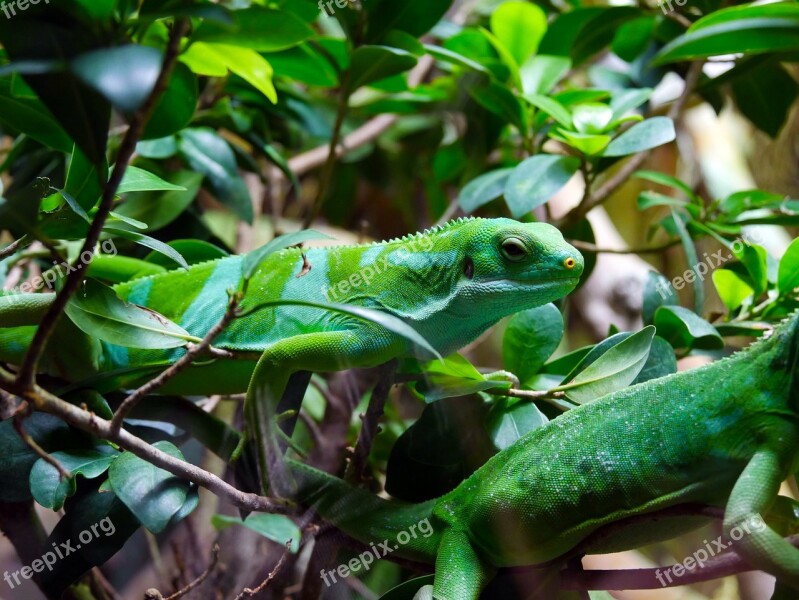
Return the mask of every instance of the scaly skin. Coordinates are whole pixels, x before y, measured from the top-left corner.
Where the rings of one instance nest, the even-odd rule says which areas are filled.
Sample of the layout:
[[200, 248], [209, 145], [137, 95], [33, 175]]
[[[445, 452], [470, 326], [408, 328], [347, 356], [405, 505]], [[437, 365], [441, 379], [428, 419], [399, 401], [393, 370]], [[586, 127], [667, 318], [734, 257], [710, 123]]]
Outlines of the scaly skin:
[[[406, 321], [443, 356], [468, 344], [503, 317], [562, 297], [575, 288], [583, 267], [582, 257], [553, 226], [540, 223], [523, 224], [509, 219], [462, 219], [401, 239], [366, 245], [284, 250], [267, 257], [251, 280], [241, 307], [244, 312], [270, 300], [301, 300], [361, 306], [385, 312]], [[378, 325], [350, 316], [312, 308], [290, 305], [259, 309], [235, 320], [213, 344], [243, 358], [192, 366], [162, 388], [162, 392], [203, 395], [248, 391], [247, 420], [256, 437], [262, 474], [265, 480], [265, 423], [277, 413], [298, 408], [299, 399], [292, 396], [279, 405], [293, 374], [375, 366], [401, 356], [426, 356], [405, 339]], [[200, 339], [225, 313], [228, 289], [237, 287], [242, 277], [243, 256], [234, 256], [132, 281], [115, 287], [121, 299], [155, 310]], [[68, 380], [87, 379], [87, 369], [101, 376], [90, 383], [112, 389], [134, 386], [179, 358], [186, 350], [140, 350], [94, 341], [95, 347], [85, 355], [50, 360], [50, 370]], [[0, 329], [0, 361], [18, 364], [32, 334], [32, 327]], [[26, 302], [39, 311], [40, 306], [19, 296], [4, 305], [0, 300], [0, 324], [15, 305]], [[5, 323], [20, 325], [18, 307]], [[292, 421], [283, 423], [283, 430], [291, 431]], [[257, 366], [251, 355], [261, 354]]]
[[[290, 460], [287, 464], [296, 482], [295, 496], [348, 534], [365, 543], [390, 539], [427, 517], [436, 533], [428, 538], [417, 537], [396, 550], [397, 556], [436, 563], [434, 597], [441, 600], [475, 600], [499, 567], [549, 563], [555, 565], [599, 527], [676, 506], [695, 503], [725, 508], [724, 527], [726, 533], [768, 510], [784, 478], [799, 467], [799, 316], [796, 312], [771, 337], [731, 357], [691, 371], [682, 372], [625, 389], [572, 410], [528, 434], [495, 456], [447, 495], [415, 506], [373, 498], [326, 474]], [[735, 542], [735, 549], [751, 564], [799, 588], [799, 551], [770, 528], [745, 528], [751, 532]], [[664, 527], [645, 526], [619, 532], [591, 551], [620, 551], [667, 538], [705, 522], [694, 517], [669, 520]]]

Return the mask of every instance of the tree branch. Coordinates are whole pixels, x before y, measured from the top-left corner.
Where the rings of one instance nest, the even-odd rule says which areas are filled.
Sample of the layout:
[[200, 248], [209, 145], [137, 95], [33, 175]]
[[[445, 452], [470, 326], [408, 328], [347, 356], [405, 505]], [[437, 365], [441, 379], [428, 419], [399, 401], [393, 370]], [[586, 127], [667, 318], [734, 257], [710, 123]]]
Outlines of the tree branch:
[[270, 498], [240, 491], [215, 475], [196, 466], [172, 456], [155, 448], [143, 440], [122, 429], [116, 432], [112, 430], [111, 422], [66, 402], [35, 384], [29, 388], [18, 382], [10, 372], [0, 368], [0, 386], [32, 403], [37, 410], [55, 415], [74, 427], [95, 436], [112, 442], [146, 461], [175, 475], [204, 487], [216, 495], [229, 501], [237, 507], [250, 511], [286, 513], [287, 509], [285, 504]]
[[399, 364], [395, 359], [381, 366], [379, 370], [379, 379], [373, 391], [365, 414], [361, 416], [362, 425], [352, 457], [346, 469], [344, 479], [348, 481], [357, 482], [362, 480], [374, 440], [377, 434], [379, 420], [383, 415], [387, 398], [393, 383], [393, 376]]
[[[140, 109], [132, 116], [129, 128], [121, 144], [112, 173], [104, 189], [98, 208], [80, 252], [77, 261], [87, 252], [92, 255], [114, 202], [115, 196], [140, 137], [159, 100], [166, 88], [180, 52], [180, 42], [188, 30], [189, 20], [179, 19], [174, 23], [160, 72], [149, 96]], [[18, 380], [24, 388], [31, 390], [34, 385], [38, 363], [49, 339], [68, 302], [77, 290], [83, 278], [84, 269], [76, 269], [67, 275], [63, 287], [44, 316], [26, 353], [18, 375]]]
[[227, 309], [221, 320], [211, 328], [199, 344], [191, 346], [183, 356], [160, 374], [133, 392], [124, 400], [115, 413], [111, 422], [111, 430], [118, 433], [124, 420], [142, 398], [151, 393], [179, 374], [210, 347], [212, 342], [230, 323], [237, 315], [238, 306], [243, 296], [239, 291], [230, 296]]

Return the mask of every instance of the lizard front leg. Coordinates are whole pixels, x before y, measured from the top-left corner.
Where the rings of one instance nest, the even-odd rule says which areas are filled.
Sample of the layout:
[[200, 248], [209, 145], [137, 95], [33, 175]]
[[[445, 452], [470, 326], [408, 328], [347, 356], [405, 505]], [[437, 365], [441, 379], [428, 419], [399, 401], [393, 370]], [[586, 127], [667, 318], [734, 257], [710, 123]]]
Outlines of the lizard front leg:
[[[774, 575], [783, 582], [799, 589], [799, 551], [763, 522], [762, 517], [777, 496], [782, 477], [781, 461], [778, 453], [770, 449], [762, 449], [753, 456], [738, 479], [729, 498], [724, 517], [724, 533], [735, 541], [735, 548], [751, 565]], [[738, 538], [731, 534], [736, 529], [740, 532]]]
[[273, 424], [277, 415], [292, 410], [296, 414], [280, 425], [286, 436], [291, 434], [302, 399], [302, 394], [285, 394], [290, 379], [293, 374], [304, 371], [324, 372], [356, 367], [373, 367], [395, 357], [404, 350], [404, 344], [378, 328], [365, 328], [304, 334], [279, 341], [264, 352], [253, 373], [245, 402], [245, 429], [254, 442], [261, 479], [262, 493], [269, 489], [269, 478], [286, 481], [279, 470], [281, 461], [276, 460], [282, 452]]

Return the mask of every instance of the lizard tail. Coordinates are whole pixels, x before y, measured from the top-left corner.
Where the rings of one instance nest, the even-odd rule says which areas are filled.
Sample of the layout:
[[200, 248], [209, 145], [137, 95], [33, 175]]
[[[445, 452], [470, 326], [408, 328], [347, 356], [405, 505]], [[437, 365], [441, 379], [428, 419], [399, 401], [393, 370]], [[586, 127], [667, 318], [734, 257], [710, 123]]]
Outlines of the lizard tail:
[[287, 460], [286, 465], [295, 485], [294, 496], [301, 503], [314, 508], [319, 515], [348, 535], [369, 546], [379, 559], [390, 553], [406, 559], [433, 564], [444, 529], [435, 530], [436, 519], [432, 515], [435, 500], [417, 504], [408, 504], [381, 498], [363, 489], [357, 488], [329, 474], [293, 460]]

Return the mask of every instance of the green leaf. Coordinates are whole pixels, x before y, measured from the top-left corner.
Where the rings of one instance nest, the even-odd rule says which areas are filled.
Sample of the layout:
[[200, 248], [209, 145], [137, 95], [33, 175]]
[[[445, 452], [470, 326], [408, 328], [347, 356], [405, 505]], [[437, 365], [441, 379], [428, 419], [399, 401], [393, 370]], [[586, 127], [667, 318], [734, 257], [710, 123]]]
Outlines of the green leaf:
[[229, 69], [261, 92], [273, 103], [277, 103], [277, 93], [272, 81], [273, 69], [269, 62], [255, 50], [229, 44], [195, 42], [181, 57], [182, 61], [188, 65], [195, 74], [220, 77], [227, 75]]
[[230, 25], [218, 22], [205, 21], [194, 33], [192, 37], [193, 41], [228, 44], [243, 48], [248, 48], [262, 52], [272, 52], [288, 48], [314, 36], [314, 30], [296, 14], [288, 10], [275, 10], [253, 5], [246, 9], [231, 12], [234, 22]]
[[547, 29], [547, 20], [544, 11], [535, 4], [513, 0], [501, 4], [492, 13], [490, 19], [491, 30], [508, 51], [518, 65], [522, 65], [536, 50]]
[[648, 358], [644, 366], [632, 384], [635, 385], [654, 379], [666, 376], [677, 372], [678, 368], [677, 362], [673, 348], [667, 341], [656, 335], [653, 339]]
[[351, 92], [361, 87], [404, 72], [414, 67], [417, 61], [414, 55], [406, 51], [385, 46], [361, 46], [352, 53], [350, 65], [348, 71], [347, 88]]
[[[23, 75], [24, 81], [36, 94], [57, 120], [59, 125], [68, 133], [93, 164], [100, 165], [105, 161], [105, 157], [111, 109], [110, 103], [98, 92], [87, 86], [69, 70], [59, 69], [43, 73]], [[93, 32], [87, 32], [78, 36], [67, 24], [48, 21], [34, 17], [34, 12], [27, 19], [20, 14], [12, 21], [0, 18], [0, 40], [12, 61], [38, 59], [43, 56], [67, 59], [100, 45]]]
[[288, 233], [277, 237], [260, 247], [250, 252], [244, 257], [243, 266], [243, 279], [250, 279], [255, 273], [258, 268], [268, 256], [282, 249], [301, 244], [307, 241], [327, 239], [333, 239], [332, 237], [320, 232], [313, 230], [308, 229], [290, 233]]
[[718, 269], [712, 273], [712, 278], [718, 294], [730, 313], [732, 313], [740, 307], [744, 300], [754, 295], [754, 290], [735, 273], [727, 269]]
[[73, 198], [84, 212], [91, 210], [100, 198], [107, 180], [108, 168], [104, 165], [98, 169], [77, 146], [74, 146], [67, 174], [64, 192]]
[[151, 93], [162, 67], [163, 57], [160, 51], [155, 48], [130, 44], [113, 48], [105, 48], [79, 55], [71, 61], [70, 68], [82, 81], [100, 93], [116, 108], [124, 112], [134, 112], [142, 106]]
[[[68, 542], [72, 542], [75, 551], [64, 555], [63, 559], [57, 561], [52, 571], [45, 569], [38, 583], [48, 597], [60, 598], [67, 587], [93, 567], [103, 565], [122, 548], [126, 541], [140, 528], [140, 524], [127, 508], [111, 490], [98, 491], [97, 487], [81, 486], [75, 496], [68, 499], [65, 505], [65, 513], [43, 545], [43, 552], [51, 551], [52, 548], [65, 548]], [[84, 530], [93, 533], [90, 543], [74, 544]]]
[[156, 239], [141, 233], [113, 227], [107, 226], [103, 228], [103, 232], [111, 235], [125, 238], [138, 244], [156, 251], [173, 260], [179, 266], [188, 270], [188, 265], [184, 258], [173, 248], [167, 244]]
[[568, 383], [554, 389], [565, 391], [568, 398], [575, 402], [582, 404], [626, 387], [632, 383], [638, 375], [647, 361], [655, 332], [655, 327], [648, 326], [614, 346], [587, 367]]
[[643, 191], [640, 194], [636, 202], [637, 208], [642, 211], [658, 206], [669, 206], [679, 208], [685, 208], [686, 204], [686, 200], [678, 199], [655, 192], [649, 191]]
[[41, 506], [56, 511], [61, 510], [67, 497], [74, 495], [76, 488], [76, 476], [81, 475], [87, 479], [92, 479], [98, 477], [104, 473], [120, 453], [109, 446], [104, 445], [91, 449], [79, 449], [53, 452], [49, 455], [56, 460], [68, 471], [73, 475], [69, 478], [62, 479], [57, 469], [48, 462], [41, 458], [34, 464], [29, 477], [31, 492], [34, 498]]
[[634, 173], [634, 177], [642, 179], [679, 190], [684, 193], [687, 198], [694, 200], [696, 197], [691, 188], [686, 184], [677, 178], [657, 171], [643, 170], [639, 170]]
[[560, 56], [538, 55], [532, 57], [523, 63], [520, 68], [520, 75], [522, 82], [522, 87], [524, 95], [541, 95], [549, 93], [555, 86], [568, 72], [572, 65], [570, 58]]
[[299, 548], [299, 542], [301, 535], [299, 528], [288, 516], [276, 514], [252, 513], [244, 520], [232, 516], [216, 514], [212, 516], [211, 522], [218, 531], [233, 525], [242, 525], [263, 536], [283, 546], [290, 540], [290, 551], [295, 554]]
[[423, 502], [450, 492], [494, 454], [496, 449], [485, 427], [489, 407], [478, 393], [462, 397], [445, 398], [425, 406], [419, 418], [399, 436], [393, 445], [387, 462], [385, 490], [392, 496], [407, 502]]
[[572, 112], [572, 122], [577, 132], [584, 134], [600, 134], [604, 132], [611, 121], [613, 114], [611, 107], [607, 105], [598, 103], [586, 103], [575, 106]]
[[487, 172], [475, 178], [463, 187], [458, 197], [458, 201], [463, 211], [467, 213], [471, 213], [491, 201], [497, 198], [503, 194], [508, 177], [513, 170], [512, 168], [503, 168]]
[[446, 48], [425, 43], [424, 48], [429, 54], [435, 58], [442, 61], [471, 69], [478, 72], [484, 73], [488, 75], [489, 71], [481, 64], [461, 54]]
[[143, 169], [129, 165], [125, 171], [123, 178], [117, 190], [118, 195], [129, 192], [167, 190], [186, 191], [185, 187], [173, 184], [164, 180], [156, 175]]
[[191, 122], [197, 106], [199, 92], [197, 78], [185, 64], [176, 64], [165, 91], [157, 103], [152, 116], [148, 121], [142, 135], [143, 140], [159, 139], [173, 134], [181, 130]]
[[666, 305], [679, 305], [679, 299], [669, 280], [661, 274], [654, 271], [648, 271], [644, 287], [642, 316], [644, 324], [648, 325], [653, 324], [655, 311], [661, 306]]
[[566, 144], [576, 149], [587, 156], [593, 156], [602, 152], [608, 145], [611, 141], [611, 137], [608, 135], [587, 134], [577, 133], [561, 129], [550, 132], [550, 137], [560, 140]]
[[474, 86], [469, 88], [468, 92], [480, 105], [515, 126], [521, 131], [526, 131], [526, 121], [524, 112], [521, 104], [516, 96], [505, 85], [498, 83], [495, 79], [490, 79], [487, 85]]
[[608, 157], [625, 156], [656, 147], [672, 141], [677, 137], [672, 120], [667, 117], [653, 117], [636, 124], [612, 140], [602, 155]]
[[639, 89], [627, 89], [613, 95], [610, 105], [613, 110], [613, 115], [611, 120], [614, 122], [621, 118], [627, 113], [649, 100], [653, 91], [651, 88], [641, 88]]
[[564, 186], [579, 168], [579, 159], [570, 156], [539, 154], [526, 159], [515, 168], [509, 177], [505, 189], [505, 198], [513, 217], [518, 218], [546, 202]]
[[642, 10], [629, 6], [594, 6], [586, 7], [581, 6], [559, 14], [550, 25], [539, 47], [540, 53], [545, 54], [568, 56], [578, 65], [609, 45], [622, 25], [629, 20], [642, 16]]
[[433, 361], [422, 366], [425, 379], [417, 383], [416, 389], [424, 398], [428, 404], [447, 398], [467, 396], [487, 389], [506, 388], [510, 386], [510, 382], [503, 380], [488, 380], [469, 363], [465, 358], [457, 353], [439, 361]]
[[0, 197], [0, 222], [4, 227], [20, 235], [27, 233], [33, 229], [36, 224], [42, 199], [50, 191], [50, 181], [45, 178], [37, 178], [31, 185], [25, 186], [9, 192], [5, 198]]
[[555, 305], [549, 304], [517, 313], [509, 321], [503, 337], [502, 354], [505, 368], [517, 375], [523, 384], [537, 373], [559, 345], [564, 333], [563, 317]]
[[[130, 452], [124, 452], [112, 464], [109, 470], [109, 482], [114, 492], [146, 529], [156, 534], [163, 532], [170, 523], [177, 521], [176, 517], [185, 515], [182, 510], [187, 501], [194, 503], [195, 499], [188, 494], [193, 484], [180, 479], [142, 459]], [[170, 442], [160, 440], [152, 445], [156, 448], [181, 461], [186, 460], [180, 450]]]
[[203, 178], [202, 174], [185, 170], [169, 173], [170, 184], [175, 186], [168, 191], [162, 192], [147, 192], [130, 194], [114, 211], [118, 214], [141, 221], [147, 224], [147, 231], [154, 231], [162, 228], [178, 218], [197, 196]]
[[[199, 240], [191, 239], [182, 239], [170, 241], [168, 244], [183, 256], [185, 261], [190, 265], [197, 264], [224, 257], [229, 255], [226, 251], [210, 243]], [[167, 258], [162, 253], [152, 252], [145, 257], [146, 262], [166, 268], [172, 269], [172, 260]]]
[[15, 97], [11, 92], [11, 77], [2, 77], [0, 81], [0, 122], [6, 127], [13, 131], [18, 131], [27, 135], [46, 146], [68, 154], [72, 151], [73, 143], [70, 137], [42, 102], [35, 98], [23, 98]]
[[789, 246], [780, 260], [778, 274], [778, 288], [781, 295], [786, 296], [792, 295], [794, 291], [799, 285], [799, 238], [796, 238]]
[[502, 398], [496, 402], [489, 413], [487, 425], [494, 444], [499, 450], [503, 450], [511, 445], [528, 433], [546, 424], [550, 421], [538, 408], [533, 402], [517, 399]]
[[652, 35], [657, 23], [656, 17], [652, 16], [645, 16], [628, 21], [620, 26], [617, 31], [613, 40], [611, 47], [614, 53], [625, 61], [630, 62], [643, 53], [652, 41]]
[[768, 255], [766, 250], [761, 246], [751, 245], [739, 242], [733, 244], [732, 249], [733, 253], [744, 266], [751, 279], [750, 283], [752, 284], [755, 299], [759, 298], [767, 289], [768, 281]]
[[[786, 120], [799, 92], [799, 86], [791, 75], [779, 64], [772, 64], [760, 66], [736, 77], [731, 81], [732, 95], [736, 105], [742, 114], [748, 118], [755, 126], [773, 138], [777, 136]], [[799, 21], [797, 21], [796, 27], [799, 28]]]
[[697, 349], [703, 349], [710, 350], [723, 348], [724, 344], [723, 339], [712, 325], [693, 312], [680, 306], [661, 306], [655, 311], [654, 322], [660, 336], [664, 338], [676, 348]]
[[238, 172], [234, 153], [226, 141], [210, 128], [183, 129], [179, 137], [179, 147], [191, 167], [204, 175], [218, 199], [225, 204], [241, 218], [251, 224], [254, 217], [252, 201], [246, 186]]
[[185, 330], [153, 311], [132, 304], [128, 304], [117, 297], [113, 290], [93, 280], [87, 280], [82, 288], [68, 303], [65, 311], [72, 322], [89, 335], [107, 342], [127, 347], [150, 349], [160, 349], [182, 347], [188, 342], [197, 342], [202, 341], [190, 335]]
[[572, 128], [572, 115], [563, 105], [553, 98], [537, 94], [528, 94], [523, 97], [531, 104], [549, 115], [562, 126], [568, 128]]
[[368, 19], [369, 23], [366, 41], [370, 43], [382, 42], [385, 36], [392, 30], [401, 31], [418, 38], [429, 31], [445, 14], [451, 6], [451, 0], [383, 0], [375, 10], [370, 10]]
[[[29, 476], [33, 466], [39, 460], [39, 456], [18, 435], [11, 419], [0, 422], [0, 479], [4, 483], [0, 488], [0, 501], [13, 503], [31, 500]], [[91, 447], [90, 441], [74, 431], [61, 419], [45, 413], [35, 412], [24, 421], [25, 430], [38, 445], [49, 453], [64, 448]]]
[[719, 202], [719, 210], [732, 216], [736, 216], [745, 211], [761, 208], [776, 208], [781, 206], [785, 201], [785, 196], [760, 190], [755, 189], [753, 190], [746, 190], [733, 193]]
[[[698, 266], [700, 262], [697, 255], [695, 244], [689, 233], [682, 216], [672, 207], [671, 213], [675, 229], [681, 240], [689, 268], [686, 274], [692, 277], [694, 293], [694, 301], [695, 309], [697, 314], [701, 313], [704, 305], [704, 294], [703, 279], [698, 278]], [[678, 290], [683, 288], [675, 281]]]
[[736, 6], [716, 11], [698, 20], [682, 35], [672, 41], [660, 50], [653, 60], [653, 65], [660, 65], [672, 62], [720, 55], [741, 53], [748, 55], [772, 52], [793, 51], [799, 49], [799, 6], [793, 2], [777, 2], [768, 4]]

